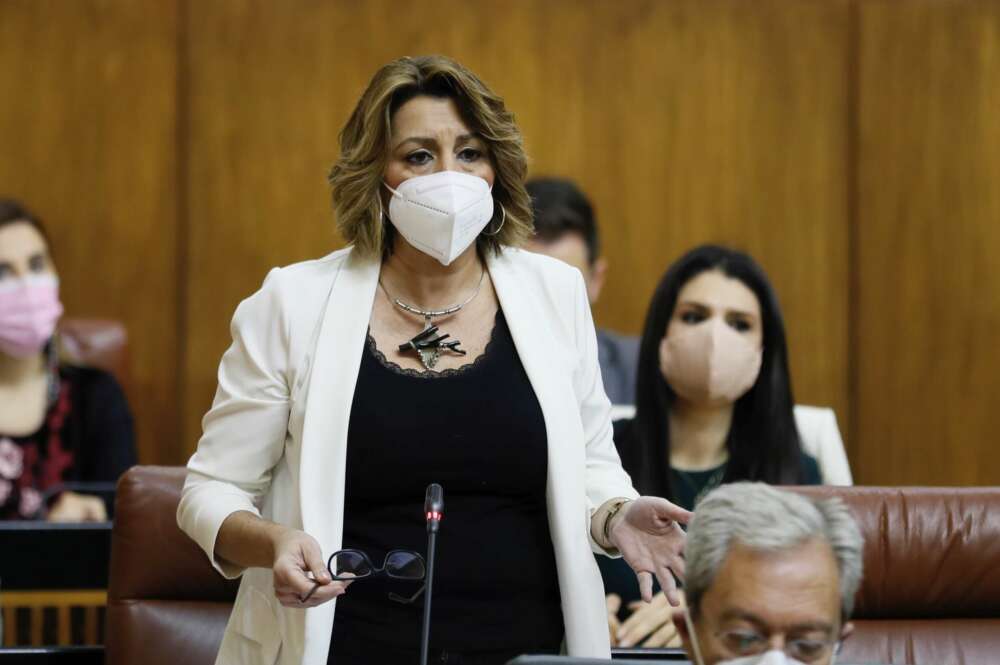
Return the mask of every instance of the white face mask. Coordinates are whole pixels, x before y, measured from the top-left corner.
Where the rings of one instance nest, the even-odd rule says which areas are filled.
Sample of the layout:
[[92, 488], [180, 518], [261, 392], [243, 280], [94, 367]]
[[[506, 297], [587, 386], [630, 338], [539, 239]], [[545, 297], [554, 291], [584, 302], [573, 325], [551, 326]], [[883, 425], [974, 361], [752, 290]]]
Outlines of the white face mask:
[[401, 183], [397, 190], [385, 185], [393, 194], [389, 207], [389, 218], [395, 228], [411, 245], [447, 266], [473, 243], [492, 218], [494, 206], [490, 185], [482, 178], [453, 171], [442, 171], [428, 175], [413, 177]]

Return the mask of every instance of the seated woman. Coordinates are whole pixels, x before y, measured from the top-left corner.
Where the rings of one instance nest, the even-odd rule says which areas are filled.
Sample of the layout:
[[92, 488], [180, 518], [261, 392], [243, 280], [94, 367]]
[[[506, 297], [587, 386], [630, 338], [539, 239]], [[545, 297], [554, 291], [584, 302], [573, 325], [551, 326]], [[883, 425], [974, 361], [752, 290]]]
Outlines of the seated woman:
[[59, 489], [67, 482], [113, 482], [136, 461], [132, 417], [121, 389], [112, 376], [96, 369], [60, 365], [55, 349], [54, 330], [63, 309], [58, 297], [58, 278], [51, 259], [47, 235], [40, 221], [15, 201], [0, 199], [0, 520], [46, 518], [51, 521], [106, 521], [108, 509], [101, 498]]
[[[692, 510], [699, 498], [720, 484], [744, 480], [783, 484], [821, 484], [821, 474], [816, 460], [804, 451], [806, 434], [835, 442], [827, 456], [839, 463], [837, 472], [851, 481], [833, 412], [814, 408], [801, 411], [802, 423], [797, 425], [788, 366], [785, 331], [777, 298], [761, 267], [748, 255], [717, 246], [701, 246], [684, 255], [668, 270], [655, 291], [649, 310], [640, 347], [636, 417], [615, 422], [615, 440], [625, 468], [640, 492], [663, 497]], [[639, 597], [634, 583], [614, 560], [599, 560], [607, 591], [610, 619], [619, 646], [663, 646], [675, 638], [669, 607], [661, 596], [642, 608], [633, 602]], [[637, 606], [622, 626], [616, 623]]]

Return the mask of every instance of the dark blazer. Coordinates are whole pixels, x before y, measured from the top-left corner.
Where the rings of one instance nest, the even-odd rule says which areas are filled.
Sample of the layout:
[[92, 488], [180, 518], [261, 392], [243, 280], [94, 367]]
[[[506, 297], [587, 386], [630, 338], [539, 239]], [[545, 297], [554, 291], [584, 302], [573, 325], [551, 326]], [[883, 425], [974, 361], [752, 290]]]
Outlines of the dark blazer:
[[639, 349], [639, 337], [622, 335], [608, 330], [597, 329], [599, 363], [606, 393], [613, 405], [633, 405], [635, 401], [636, 378]]

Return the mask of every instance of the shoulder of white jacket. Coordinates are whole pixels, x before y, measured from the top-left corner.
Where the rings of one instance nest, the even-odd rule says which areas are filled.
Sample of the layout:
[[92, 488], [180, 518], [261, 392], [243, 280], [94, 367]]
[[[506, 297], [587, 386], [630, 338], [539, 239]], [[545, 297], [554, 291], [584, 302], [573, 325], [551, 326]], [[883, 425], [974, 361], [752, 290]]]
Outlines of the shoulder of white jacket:
[[828, 417], [834, 413], [833, 408], [808, 405], [795, 404], [793, 409], [795, 417], [811, 418], [809, 419], [817, 418]]
[[351, 246], [333, 252], [323, 257], [312, 259], [274, 268], [268, 274], [268, 278], [275, 277], [282, 279], [290, 279], [326, 276], [343, 265], [351, 254]]
[[311, 312], [316, 311], [323, 300], [327, 297], [332, 278], [350, 255], [350, 248], [331, 253], [324, 257], [273, 268], [269, 271], [258, 291], [246, 298], [243, 303], [255, 303], [255, 308], [263, 308], [272, 315], [291, 316], [296, 319], [301, 316], [311, 316]]
[[831, 426], [836, 427], [836, 416], [833, 408], [804, 405], [795, 405], [793, 409], [794, 418], [797, 426], [801, 434], [808, 436], [815, 432], [822, 432], [828, 430]]
[[332, 253], [320, 258], [303, 261], [279, 267], [272, 268], [265, 277], [260, 290], [276, 294], [290, 292], [289, 295], [303, 295], [314, 286], [319, 289], [323, 290], [324, 285], [328, 285], [330, 277], [343, 266], [350, 254], [350, 247]]

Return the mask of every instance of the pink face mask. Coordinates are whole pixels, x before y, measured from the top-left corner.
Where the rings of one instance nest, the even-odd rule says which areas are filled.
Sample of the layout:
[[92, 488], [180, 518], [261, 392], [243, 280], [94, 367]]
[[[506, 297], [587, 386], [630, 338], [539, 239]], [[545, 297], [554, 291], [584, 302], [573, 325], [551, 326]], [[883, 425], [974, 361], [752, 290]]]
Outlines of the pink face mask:
[[7, 279], [0, 281], [0, 352], [13, 357], [23, 358], [40, 352], [53, 335], [58, 320], [63, 311], [58, 294], [59, 288], [58, 281], [53, 275], [39, 275], [18, 279]]
[[720, 320], [715, 319], [687, 328], [663, 339], [660, 346], [660, 361], [662, 374], [675, 393], [686, 401], [701, 405], [717, 405], [733, 403], [754, 385], [760, 370], [762, 359], [762, 349], [755, 347], [746, 337]]

